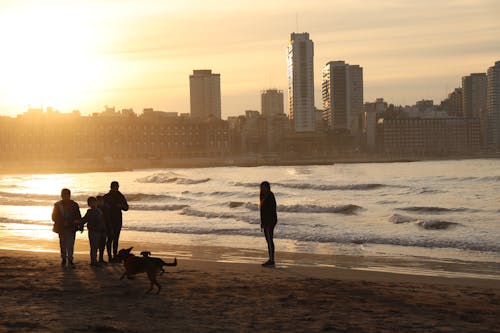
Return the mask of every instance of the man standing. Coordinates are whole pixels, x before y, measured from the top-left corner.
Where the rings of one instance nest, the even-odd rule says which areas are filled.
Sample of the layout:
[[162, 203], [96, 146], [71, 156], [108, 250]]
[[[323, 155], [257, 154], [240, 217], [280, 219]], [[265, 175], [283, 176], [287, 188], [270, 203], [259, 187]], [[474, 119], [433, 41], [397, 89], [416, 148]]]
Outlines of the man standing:
[[[105, 204], [108, 211], [109, 224], [111, 227], [111, 242], [113, 253], [113, 258], [109, 257], [109, 261], [117, 261], [115, 260], [118, 250], [119, 238], [122, 226], [122, 210], [126, 212], [129, 208], [128, 204], [124, 196], [119, 190], [119, 184], [117, 181], [113, 181], [110, 186], [110, 190], [104, 197]], [[108, 249], [108, 251], [108, 257], [110, 254]]]
[[73, 257], [76, 230], [82, 230], [81, 217], [79, 206], [75, 201], [71, 200], [71, 192], [68, 188], [61, 189], [61, 200], [55, 203], [52, 214], [52, 219], [54, 223], [53, 231], [59, 234], [60, 246], [60, 252], [62, 260], [60, 265], [65, 266], [68, 259], [68, 267], [74, 268]]

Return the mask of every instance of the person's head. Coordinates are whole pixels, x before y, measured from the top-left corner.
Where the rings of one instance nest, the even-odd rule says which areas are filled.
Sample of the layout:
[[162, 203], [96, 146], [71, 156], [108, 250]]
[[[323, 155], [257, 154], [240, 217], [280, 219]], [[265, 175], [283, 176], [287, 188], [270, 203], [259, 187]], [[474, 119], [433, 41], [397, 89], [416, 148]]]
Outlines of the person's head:
[[271, 186], [269, 182], [267, 181], [263, 181], [260, 185], [260, 189], [261, 193], [265, 194], [266, 193], [270, 192], [271, 190]]
[[61, 191], [61, 198], [65, 201], [67, 201], [71, 199], [71, 191], [69, 189], [65, 188], [64, 187]]
[[98, 196], [96, 196], [97, 206], [97, 207], [101, 207], [104, 206], [104, 197], [100, 195]]
[[119, 183], [116, 181], [112, 181], [110, 187], [111, 190], [114, 191], [118, 191], [119, 187]]
[[96, 208], [97, 203], [97, 199], [95, 197], [91, 196], [92, 197], [88, 197], [87, 202], [89, 207], [94, 208]]

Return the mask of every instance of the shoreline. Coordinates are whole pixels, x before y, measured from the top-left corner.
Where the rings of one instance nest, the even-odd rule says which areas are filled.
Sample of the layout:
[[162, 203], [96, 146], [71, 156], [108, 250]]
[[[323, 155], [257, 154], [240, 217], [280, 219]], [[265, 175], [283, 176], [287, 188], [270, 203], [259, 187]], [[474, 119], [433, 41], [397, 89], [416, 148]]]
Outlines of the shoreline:
[[390, 157], [366, 155], [362, 156], [316, 158], [289, 159], [269, 160], [261, 157], [214, 159], [209, 158], [191, 159], [159, 160], [137, 160], [121, 159], [105, 162], [93, 159], [77, 159], [76, 162], [60, 161], [43, 161], [39, 162], [21, 161], [5, 162], [0, 163], [0, 175], [5, 174], [38, 174], [75, 173], [114, 172], [170, 168], [189, 168], [241, 167], [278, 166], [294, 166], [317, 165], [345, 164], [356, 163], [398, 163], [405, 162], [407, 163], [429, 161], [445, 161], [479, 159], [496, 159], [500, 158], [500, 154], [479, 154], [481, 155], [434, 156], [424, 156], [416, 158], [404, 157]]
[[[285, 251], [278, 248], [276, 254], [277, 265], [282, 268], [302, 267], [304, 269], [316, 269], [349, 270], [363, 272], [369, 272], [428, 277], [456, 279], [474, 279], [499, 282], [500, 278], [500, 262], [470, 261], [451, 259], [428, 258], [413, 256], [390, 256], [376, 255], [365, 252], [350, 253], [345, 251], [336, 253], [316, 253], [297, 251]], [[125, 236], [120, 242], [120, 248], [134, 247], [133, 252], [150, 251], [153, 255], [167, 257], [176, 257], [182, 260], [190, 260], [217, 263], [259, 265], [267, 259], [267, 253], [264, 242], [261, 249], [230, 246], [184, 243], [177, 241], [173, 243], [159, 243], [152, 241], [144, 241], [130, 240]], [[54, 258], [58, 258], [59, 248], [57, 236], [54, 234], [52, 239], [23, 239], [18, 236], [5, 237], [0, 234], [1, 243], [0, 251], [21, 251], [29, 253], [52, 253]], [[84, 259], [88, 259], [89, 248], [88, 239], [85, 234], [78, 234], [74, 253]], [[107, 261], [107, 253], [104, 257]]]
[[499, 332], [498, 319], [500, 312], [500, 285], [489, 280], [430, 277], [323, 267], [291, 267], [263, 268], [257, 264], [242, 264], [179, 259], [177, 267], [167, 267], [167, 272], [157, 279], [164, 287], [159, 295], [143, 294], [150, 286], [145, 274], [138, 275], [134, 280], [119, 279], [123, 271], [122, 265], [114, 264], [92, 269], [83, 254], [76, 255], [76, 269], [61, 268], [58, 254], [0, 250], [0, 299], [2, 306], [0, 313], [0, 331], [11, 332], [27, 331], [36, 332], [102, 332], [125, 333], [177, 331], [182, 332], [365, 332]]

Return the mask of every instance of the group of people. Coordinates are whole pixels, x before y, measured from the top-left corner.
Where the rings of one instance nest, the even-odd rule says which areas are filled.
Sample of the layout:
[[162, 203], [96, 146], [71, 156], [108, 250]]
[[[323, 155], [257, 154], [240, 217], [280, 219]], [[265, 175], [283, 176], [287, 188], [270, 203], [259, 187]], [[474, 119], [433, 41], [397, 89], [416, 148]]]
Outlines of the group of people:
[[86, 213], [82, 218], [79, 205], [71, 199], [71, 192], [68, 188], [61, 189], [61, 200], [55, 203], [52, 214], [52, 219], [54, 223], [53, 231], [58, 233], [59, 237], [61, 260], [61, 265], [74, 268], [73, 256], [76, 232], [79, 231], [83, 232], [84, 226], [87, 225], [90, 248], [90, 257], [92, 266], [100, 266], [107, 263], [104, 259], [104, 251], [106, 247], [109, 262], [115, 262], [117, 253], [120, 234], [122, 226], [122, 211], [127, 211], [129, 207], [127, 201], [123, 195], [119, 190], [119, 182], [113, 181], [110, 186], [110, 191], [103, 196], [92, 196], [87, 199], [87, 203], [89, 207]]
[[[71, 191], [65, 187], [61, 192], [61, 200], [55, 203], [52, 215], [54, 223], [53, 231], [59, 234], [60, 250], [63, 266], [74, 267], [73, 256], [76, 232], [79, 230], [83, 232], [84, 225], [87, 225], [90, 248], [91, 266], [100, 266], [107, 263], [104, 259], [104, 250], [106, 246], [109, 262], [115, 262], [118, 249], [118, 245], [122, 224], [122, 211], [127, 211], [129, 207], [125, 198], [119, 190], [119, 185], [118, 181], [112, 181], [109, 192], [103, 196], [89, 197], [87, 201], [89, 208], [82, 219], [79, 206], [75, 201], [71, 200]], [[276, 201], [269, 182], [265, 181], [260, 184], [260, 210], [261, 230], [264, 234], [267, 243], [269, 259], [261, 266], [268, 267], [274, 267], [275, 263], [274, 229], [277, 223], [277, 208]]]

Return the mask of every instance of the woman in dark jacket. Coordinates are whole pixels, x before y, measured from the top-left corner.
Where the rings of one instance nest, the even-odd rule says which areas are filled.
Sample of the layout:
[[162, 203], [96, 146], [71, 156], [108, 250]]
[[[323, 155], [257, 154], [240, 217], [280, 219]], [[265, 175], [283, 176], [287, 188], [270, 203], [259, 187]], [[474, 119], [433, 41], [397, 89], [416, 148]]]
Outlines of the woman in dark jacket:
[[261, 229], [264, 233], [268, 247], [269, 260], [262, 265], [266, 267], [274, 267], [275, 264], [274, 257], [275, 248], [273, 239], [274, 229], [277, 223], [277, 217], [276, 202], [274, 194], [271, 191], [270, 182], [265, 181], [260, 184], [260, 207]]

